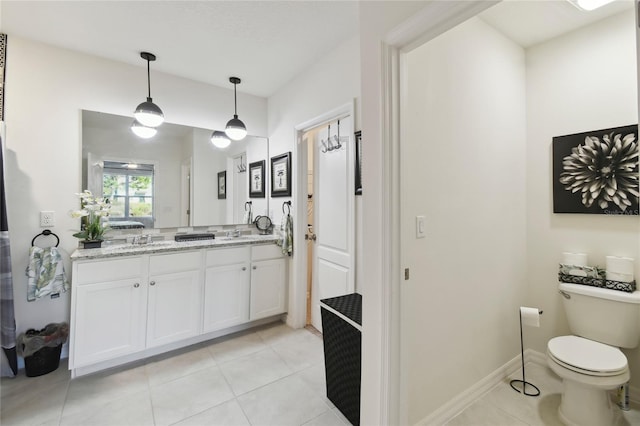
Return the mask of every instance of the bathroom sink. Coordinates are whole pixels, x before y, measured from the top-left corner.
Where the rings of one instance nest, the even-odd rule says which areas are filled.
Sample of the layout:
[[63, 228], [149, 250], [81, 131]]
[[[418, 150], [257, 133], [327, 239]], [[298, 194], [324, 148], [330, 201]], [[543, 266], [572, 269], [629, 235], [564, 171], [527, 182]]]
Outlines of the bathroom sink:
[[246, 240], [253, 239], [253, 236], [247, 235], [243, 235], [239, 236], [228, 236], [216, 237], [216, 240], [225, 241], [241, 241]]
[[152, 248], [163, 247], [175, 244], [175, 241], [165, 240], [160, 241], [155, 241], [150, 243], [140, 244], [129, 243], [121, 244], [115, 244], [101, 247], [106, 250], [113, 251], [122, 251], [136, 249]]

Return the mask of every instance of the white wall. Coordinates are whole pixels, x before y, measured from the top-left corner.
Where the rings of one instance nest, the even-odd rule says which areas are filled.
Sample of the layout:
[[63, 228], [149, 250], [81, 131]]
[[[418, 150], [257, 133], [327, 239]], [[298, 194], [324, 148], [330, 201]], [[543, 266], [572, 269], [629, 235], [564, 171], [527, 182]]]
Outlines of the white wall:
[[[44, 300], [26, 303], [26, 280], [23, 272], [27, 264], [28, 248], [33, 237], [39, 232], [39, 210], [52, 210], [56, 212], [56, 225], [52, 230], [61, 237], [61, 248], [71, 253], [78, 244], [72, 234], [79, 226], [79, 220], [70, 218], [66, 212], [77, 207], [78, 203], [74, 193], [81, 191], [81, 109], [131, 116], [134, 108], [146, 97], [146, 75], [143, 62], [137, 67], [123, 64], [9, 36], [7, 54], [5, 109], [7, 126], [6, 177], [8, 217], [10, 226], [12, 261], [17, 330], [21, 332], [31, 327], [42, 328], [47, 322], [69, 320], [69, 293], [56, 300]], [[153, 100], [163, 109], [167, 121], [202, 128], [222, 128], [232, 113], [233, 91], [154, 72], [152, 66]], [[266, 99], [239, 93], [238, 104], [241, 118], [246, 124], [250, 134], [267, 136]]]
[[[299, 170], [295, 154], [296, 150], [295, 127], [300, 124], [348, 103], [356, 101], [357, 106], [360, 95], [360, 72], [359, 41], [358, 37], [354, 37], [334, 49], [328, 54], [320, 59], [310, 68], [290, 82], [282, 89], [268, 99], [268, 120], [270, 157], [292, 151], [292, 176], [307, 172]], [[270, 198], [270, 208], [275, 226], [280, 226], [282, 218], [282, 203], [292, 198], [286, 197]], [[293, 285], [301, 286], [293, 279], [294, 270], [290, 268], [289, 312], [291, 312], [296, 299]], [[306, 211], [300, 212], [291, 211], [296, 220], [306, 220]], [[359, 129], [358, 111], [356, 107], [355, 129]], [[304, 254], [306, 250], [294, 249], [294, 258], [297, 253]], [[292, 179], [292, 195], [296, 190], [295, 179]], [[362, 246], [356, 243], [356, 252], [360, 251]], [[358, 282], [358, 271], [356, 267], [356, 282]], [[356, 209], [356, 222], [358, 223], [358, 213]]]
[[[204, 226], [214, 224], [226, 224], [226, 199], [217, 199], [218, 185], [217, 173], [226, 170], [227, 164], [226, 155], [221, 155], [220, 151], [210, 141], [211, 132], [203, 129], [193, 129], [192, 142], [193, 146], [192, 177], [192, 195], [192, 226]], [[228, 196], [230, 202], [232, 198]]]
[[[359, 37], [354, 37], [334, 49], [327, 55], [321, 58], [310, 68], [285, 85], [282, 89], [268, 99], [268, 124], [270, 143], [270, 153], [271, 157], [295, 150], [295, 126], [359, 98], [360, 94], [360, 63], [358, 54], [359, 44]], [[275, 222], [279, 224], [282, 214], [280, 207], [283, 202], [290, 199], [285, 197], [272, 198], [272, 206]], [[359, 129], [358, 109], [356, 108], [355, 129]], [[298, 165], [293, 163], [293, 176], [297, 175]]]
[[[409, 424], [414, 424], [442, 405], [510, 360], [519, 352], [518, 311], [526, 293], [525, 200], [525, 56], [522, 48], [477, 18], [473, 18], [411, 52], [406, 56], [406, 98], [402, 105], [402, 265], [411, 269], [411, 279], [402, 283], [401, 351]], [[418, 214], [426, 217], [426, 238], [416, 239], [415, 218]]]
[[386, 161], [381, 132], [381, 121], [384, 116], [384, 105], [381, 95], [383, 77], [381, 43], [389, 32], [425, 6], [424, 2], [363, 2], [359, 3], [360, 56], [361, 72], [360, 81], [362, 97], [360, 110], [363, 145], [362, 245], [363, 249], [362, 288], [363, 299], [362, 372], [361, 413], [361, 423], [367, 425], [382, 424], [386, 414], [387, 407], [382, 406], [384, 398], [397, 398], [397, 389], [390, 389], [391, 395], [383, 395], [383, 376], [390, 375], [382, 355], [394, 342], [385, 342], [383, 330], [387, 325], [382, 323], [385, 303], [385, 289], [390, 283], [384, 282], [383, 271], [383, 236], [381, 231], [389, 218], [384, 216], [385, 178], [381, 172]]
[[[557, 266], [564, 251], [588, 252], [590, 264], [604, 267], [606, 255], [628, 256], [636, 259], [636, 276], [640, 276], [640, 254], [638, 245], [640, 230], [639, 216], [618, 216], [563, 214], [553, 214], [552, 189], [552, 137], [638, 123], [637, 104], [637, 80], [634, 12], [629, 11], [527, 50], [527, 140], [527, 189], [528, 293], [527, 302], [544, 310], [541, 328], [531, 331], [527, 340], [533, 349], [545, 353], [547, 341], [554, 336], [569, 333], [557, 288]], [[640, 350], [626, 351], [630, 363], [633, 386], [640, 387]]]

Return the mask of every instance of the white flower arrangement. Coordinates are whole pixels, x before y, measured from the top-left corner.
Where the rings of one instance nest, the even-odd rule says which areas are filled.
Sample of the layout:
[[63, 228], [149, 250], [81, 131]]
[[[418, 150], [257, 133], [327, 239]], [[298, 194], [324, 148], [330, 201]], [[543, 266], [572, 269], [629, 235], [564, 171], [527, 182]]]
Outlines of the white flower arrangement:
[[107, 199], [93, 196], [92, 191], [85, 190], [81, 193], [75, 193], [81, 200], [81, 210], [73, 210], [69, 212], [70, 216], [74, 218], [83, 218], [83, 230], [73, 235], [74, 237], [82, 239], [86, 241], [101, 241], [105, 232], [109, 229], [107, 224], [101, 224], [101, 218], [109, 216], [111, 205]]

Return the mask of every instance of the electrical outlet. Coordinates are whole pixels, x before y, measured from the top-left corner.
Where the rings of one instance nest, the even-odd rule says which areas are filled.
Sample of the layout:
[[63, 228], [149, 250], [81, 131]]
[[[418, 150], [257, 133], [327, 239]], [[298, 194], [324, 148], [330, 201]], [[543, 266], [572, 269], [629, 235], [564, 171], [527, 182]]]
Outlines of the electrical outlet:
[[41, 211], [40, 214], [40, 226], [43, 227], [51, 227], [55, 226], [55, 212], [53, 211]]

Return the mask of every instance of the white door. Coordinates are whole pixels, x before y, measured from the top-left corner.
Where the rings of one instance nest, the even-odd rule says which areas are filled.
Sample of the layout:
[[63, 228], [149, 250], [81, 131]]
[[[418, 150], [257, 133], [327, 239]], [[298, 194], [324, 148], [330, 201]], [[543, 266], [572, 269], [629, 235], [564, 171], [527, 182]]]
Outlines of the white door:
[[245, 203], [249, 201], [248, 190], [247, 174], [246, 170], [247, 166], [246, 161], [246, 153], [242, 153], [233, 159], [233, 168], [231, 172], [233, 177], [232, 182], [232, 188], [228, 188], [233, 194], [232, 204], [233, 212], [233, 221], [229, 223], [238, 224], [243, 223], [245, 212]]
[[[313, 169], [314, 227], [313, 273], [311, 317], [312, 324], [317, 330], [322, 330], [319, 302], [323, 299], [351, 293], [355, 290], [354, 263], [355, 259], [354, 250], [355, 231], [354, 208], [355, 195], [354, 182], [354, 151], [353, 122], [351, 116], [346, 116], [338, 121], [333, 121], [316, 130], [314, 137], [314, 165]], [[341, 142], [337, 143], [338, 128]]]
[[99, 160], [97, 156], [89, 152], [87, 155], [86, 165], [87, 175], [87, 189], [91, 191], [95, 196], [101, 196], [103, 192], [103, 164], [102, 160]]
[[180, 226], [190, 226], [191, 196], [191, 159], [187, 159], [181, 166], [181, 195], [180, 218]]

